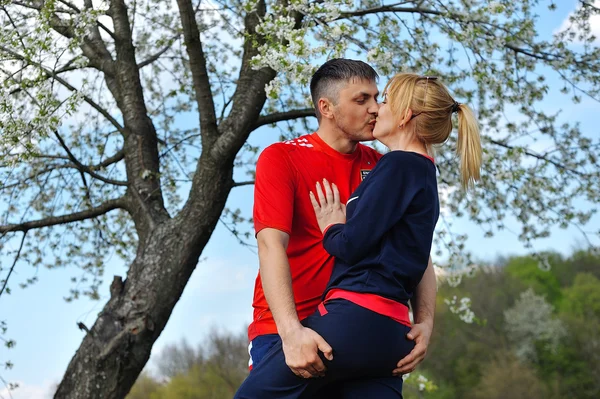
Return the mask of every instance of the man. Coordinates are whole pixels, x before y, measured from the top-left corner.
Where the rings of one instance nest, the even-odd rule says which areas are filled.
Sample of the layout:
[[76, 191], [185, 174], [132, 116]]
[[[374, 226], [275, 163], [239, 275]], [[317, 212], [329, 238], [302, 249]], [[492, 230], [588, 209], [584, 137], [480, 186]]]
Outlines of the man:
[[[322, 235], [316, 220], [308, 194], [315, 184], [325, 179], [338, 185], [343, 204], [382, 155], [358, 142], [374, 140], [372, 134], [379, 106], [377, 100], [376, 72], [364, 62], [336, 58], [327, 62], [314, 74], [311, 83], [311, 93], [319, 125], [318, 132], [297, 139], [271, 145], [263, 151], [257, 163], [255, 191], [254, 220], [259, 250], [260, 272], [256, 280], [253, 305], [255, 318], [249, 327], [250, 353], [250, 366], [255, 367], [272, 346], [281, 340], [287, 366], [297, 375], [306, 378], [323, 375], [326, 371], [319, 352], [329, 359], [336, 353], [320, 335], [302, 325], [301, 321], [315, 311], [331, 275], [334, 260], [321, 246]], [[416, 342], [415, 349], [405, 358], [400, 361], [393, 373], [398, 377], [413, 370], [424, 358], [433, 326], [436, 284], [431, 261], [412, 302], [415, 323], [408, 337]], [[367, 388], [358, 383], [352, 388], [357, 392]]]

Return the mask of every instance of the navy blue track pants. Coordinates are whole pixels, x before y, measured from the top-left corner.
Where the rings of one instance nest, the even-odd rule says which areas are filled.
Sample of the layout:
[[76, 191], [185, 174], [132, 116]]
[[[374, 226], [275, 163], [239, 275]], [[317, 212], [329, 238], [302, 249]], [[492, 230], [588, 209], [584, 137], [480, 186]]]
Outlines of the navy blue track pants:
[[324, 304], [327, 312], [323, 317], [317, 312], [304, 320], [302, 324], [320, 334], [333, 349], [333, 360], [329, 361], [320, 354], [327, 368], [325, 377], [304, 379], [295, 375], [286, 364], [280, 340], [276, 342], [259, 363], [254, 365], [252, 370], [235, 395], [235, 399], [276, 399], [315, 398], [332, 397], [323, 393], [335, 388], [336, 397], [347, 399], [370, 398], [384, 399], [391, 398], [402, 398], [402, 378], [392, 376], [392, 370], [396, 368], [397, 362], [408, 354], [414, 347], [414, 343], [406, 338], [410, 328], [391, 319], [343, 299], [335, 299]]

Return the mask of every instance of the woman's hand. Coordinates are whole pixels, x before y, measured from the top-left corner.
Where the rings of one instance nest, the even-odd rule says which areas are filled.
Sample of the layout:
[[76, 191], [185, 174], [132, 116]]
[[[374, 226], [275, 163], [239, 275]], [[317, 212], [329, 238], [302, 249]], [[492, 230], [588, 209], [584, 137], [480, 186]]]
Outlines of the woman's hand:
[[314, 209], [319, 226], [319, 227], [323, 233], [330, 225], [340, 223], [345, 223], [346, 219], [346, 208], [344, 204], [341, 205], [339, 191], [335, 184], [331, 184], [325, 179], [323, 179], [323, 191], [321, 188], [321, 184], [317, 181], [316, 186], [317, 199], [311, 190], [309, 196]]

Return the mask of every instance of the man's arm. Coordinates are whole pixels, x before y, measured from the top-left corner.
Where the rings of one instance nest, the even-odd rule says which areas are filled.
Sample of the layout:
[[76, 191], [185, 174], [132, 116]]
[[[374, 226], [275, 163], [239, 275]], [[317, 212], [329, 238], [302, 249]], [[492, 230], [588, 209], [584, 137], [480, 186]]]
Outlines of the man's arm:
[[323, 352], [328, 359], [332, 360], [332, 349], [322, 337], [314, 331], [303, 326], [300, 322], [297, 315], [293, 293], [290, 267], [286, 252], [289, 239], [288, 234], [273, 228], [265, 228], [260, 231], [257, 236], [261, 279], [266, 300], [273, 315], [280, 336], [282, 340], [286, 363], [295, 374], [305, 378], [322, 375], [326, 369], [318, 354], [319, 350]]
[[437, 286], [435, 274], [431, 258], [429, 258], [428, 266], [419, 284], [416, 288], [414, 296], [411, 302], [413, 311], [414, 320], [414, 324], [411, 330], [407, 335], [409, 339], [414, 340], [416, 345], [409, 355], [399, 361], [397, 367], [393, 372], [396, 376], [412, 372], [416, 367], [425, 357], [433, 328], [435, 311]]

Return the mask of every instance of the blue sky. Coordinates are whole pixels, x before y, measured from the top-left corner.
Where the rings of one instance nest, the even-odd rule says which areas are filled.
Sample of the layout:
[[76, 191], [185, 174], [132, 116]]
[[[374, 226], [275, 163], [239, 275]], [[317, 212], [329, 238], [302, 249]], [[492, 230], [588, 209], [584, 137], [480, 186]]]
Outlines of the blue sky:
[[[82, 322], [89, 326], [93, 324], [96, 315], [108, 298], [108, 287], [113, 275], [126, 275], [126, 268], [116, 257], [106, 267], [106, 282], [101, 289], [101, 301], [91, 301], [85, 298], [68, 304], [63, 299], [68, 293], [73, 269], [38, 270], [39, 282], [24, 290], [14, 287], [12, 295], [4, 295], [0, 300], [0, 318], [9, 323], [8, 336], [18, 340], [14, 350], [0, 349], [0, 360], [9, 359], [16, 365], [11, 371], [0, 370], [0, 376], [9, 381], [19, 382], [22, 387], [12, 393], [13, 399], [41, 399], [47, 397], [52, 385], [59, 382], [66, 367], [85, 334], [77, 328], [77, 322]], [[239, 332], [243, 330], [251, 318], [251, 301], [254, 282], [258, 268], [257, 255], [248, 248], [240, 246], [237, 241], [223, 226], [219, 225], [202, 255], [203, 259], [192, 276], [164, 331], [154, 346], [153, 357], [166, 345], [184, 339], [193, 344], [199, 343], [213, 327]], [[515, 235], [507, 231], [488, 239], [483, 238], [479, 228], [463, 220], [456, 220], [455, 231], [469, 233], [468, 248], [480, 259], [494, 259], [496, 255], [523, 254], [525, 250]], [[597, 139], [599, 134], [595, 118], [600, 106], [588, 98], [576, 106], [564, 101], [564, 97], [550, 96], [544, 103], [548, 110], [563, 109], [562, 118], [580, 120], [584, 133]], [[560, 230], [556, 228], [550, 237], [535, 243], [535, 250], [555, 250], [567, 254], [584, 241], [575, 229]], [[538, 31], [542, 37], [547, 37], [561, 25], [575, 5], [576, 1], [559, 1], [556, 13], [539, 12], [544, 16], [541, 20]], [[241, 209], [246, 215], [250, 214], [252, 206], [252, 186], [233, 189], [227, 207]], [[263, 128], [251, 134], [250, 143], [263, 147], [277, 140], [279, 132], [268, 128]], [[17, 270], [16, 280], [24, 279], [30, 276], [31, 270]], [[600, 227], [600, 219], [597, 215], [590, 225]], [[595, 29], [600, 30], [600, 20]], [[512, 222], [515, 232], [518, 227]]]

